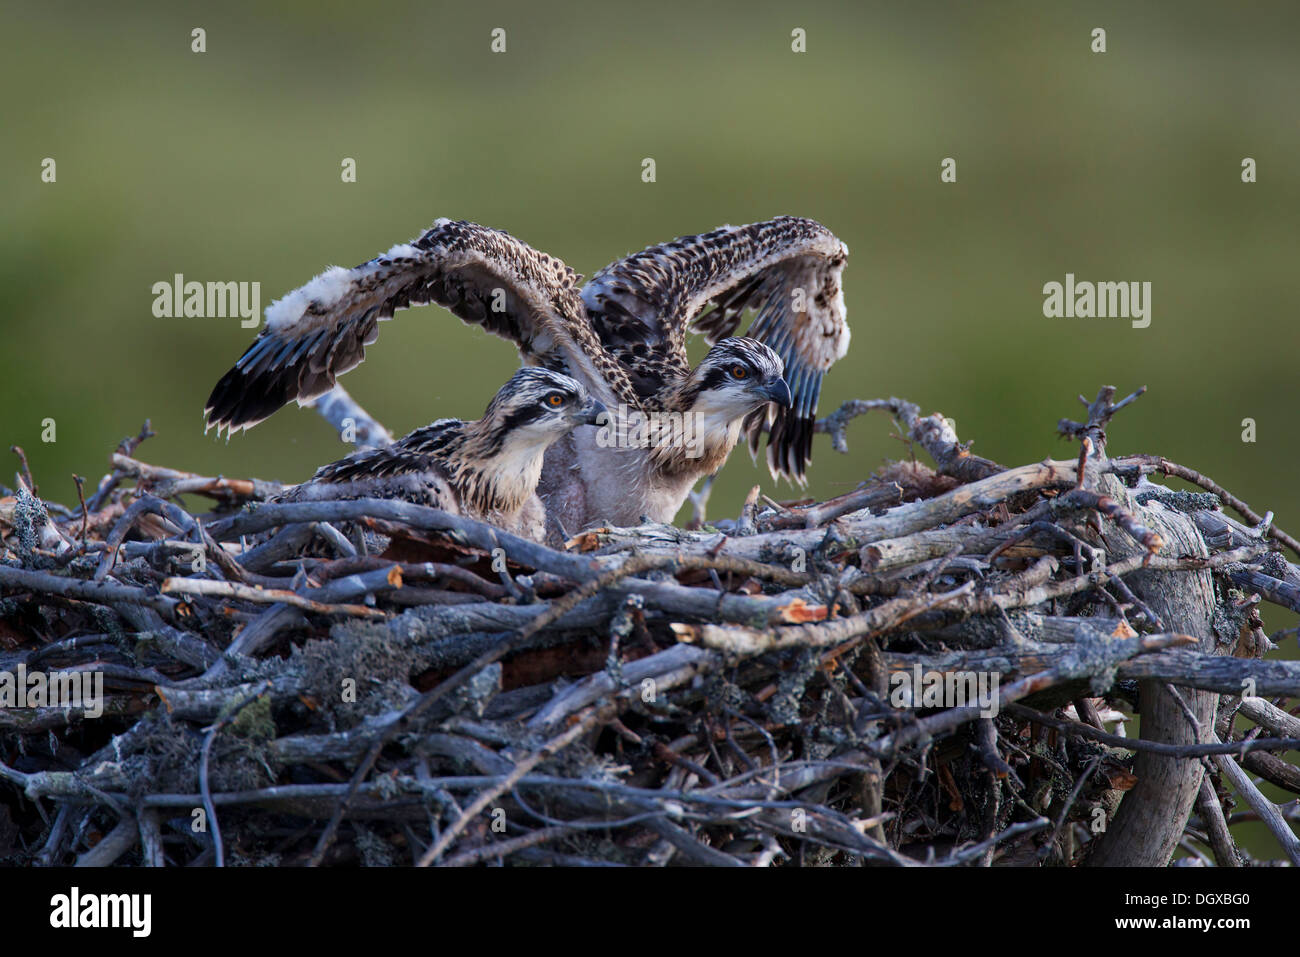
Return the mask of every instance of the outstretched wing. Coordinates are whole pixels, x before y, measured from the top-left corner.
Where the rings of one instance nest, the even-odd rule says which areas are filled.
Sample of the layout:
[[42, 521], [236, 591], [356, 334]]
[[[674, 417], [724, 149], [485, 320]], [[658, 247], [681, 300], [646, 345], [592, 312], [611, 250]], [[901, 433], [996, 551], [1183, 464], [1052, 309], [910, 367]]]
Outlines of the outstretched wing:
[[583, 299], [605, 346], [633, 371], [633, 382], [646, 354], [658, 352], [677, 368], [686, 369], [685, 337], [687, 330], [703, 333], [710, 345], [736, 333], [746, 308], [757, 312], [746, 335], [763, 341], [781, 355], [794, 402], [791, 410], [769, 406], [745, 421], [750, 449], [756, 455], [765, 421], [769, 432], [767, 460], [771, 472], [802, 482], [811, 454], [812, 435], [822, 378], [832, 364], [847, 353], [850, 338], [840, 280], [848, 249], [832, 232], [811, 219], [779, 217], [769, 221], [738, 227], [728, 226], [647, 249], [603, 268], [582, 290]]
[[585, 317], [577, 287], [582, 278], [565, 264], [496, 229], [443, 219], [423, 235], [353, 269], [333, 267], [271, 305], [266, 312], [266, 324], [252, 345], [216, 385], [205, 407], [208, 426], [231, 431], [256, 425], [293, 398], [304, 404], [331, 389], [337, 377], [358, 365], [377, 336], [377, 323], [410, 306], [436, 302], [458, 317], [514, 343], [525, 362], [564, 368], [596, 387], [604, 368], [616, 365], [600, 346]]

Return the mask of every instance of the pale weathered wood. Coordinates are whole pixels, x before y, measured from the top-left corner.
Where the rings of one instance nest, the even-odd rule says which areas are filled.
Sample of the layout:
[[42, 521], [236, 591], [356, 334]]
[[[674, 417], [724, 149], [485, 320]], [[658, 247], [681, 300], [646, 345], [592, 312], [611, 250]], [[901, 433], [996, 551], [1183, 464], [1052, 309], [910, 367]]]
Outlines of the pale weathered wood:
[[[1125, 795], [1114, 818], [1086, 862], [1093, 866], [1162, 867], [1170, 861], [1199, 792], [1202, 772], [1200, 763], [1141, 752], [1134, 763], [1137, 785]], [[1211, 655], [1224, 653], [1211, 627], [1216, 607], [1212, 574], [1208, 569], [1175, 574], [1162, 571], [1139, 571], [1126, 578], [1130, 588], [1158, 615], [1165, 628], [1198, 638], [1198, 652]], [[1141, 737], [1169, 744], [1198, 743], [1212, 729], [1218, 694], [1185, 689], [1183, 696], [1200, 727], [1194, 728], [1163, 682], [1147, 680], [1140, 684]], [[1138, 506], [1122, 483], [1104, 471], [1107, 465], [1104, 436], [1099, 427], [1089, 436], [1096, 456], [1089, 467], [1099, 491], [1116, 499], [1123, 507], [1140, 515], [1141, 522], [1162, 537], [1164, 555], [1206, 557], [1210, 553], [1192, 518], [1157, 504]], [[1144, 551], [1125, 531], [1104, 523], [1099, 538], [1111, 561]]]
[[[1141, 481], [1144, 474], [1192, 474], [1154, 458], [1108, 459], [1105, 429], [1120, 403], [1104, 388], [1082, 422], [1059, 425], [1084, 447], [1084, 458], [1008, 468], [967, 452], [949, 419], [896, 399], [851, 403], [823, 423], [839, 445], [852, 414], [884, 409], [937, 466], [896, 462], [831, 502], [783, 506], [752, 490], [740, 519], [697, 532], [661, 526], [583, 531], [562, 551], [441, 511], [394, 500], [259, 504], [274, 483], [204, 476], [143, 463], [128, 440], [83, 514], [25, 494], [0, 501], [0, 600], [19, 617], [1, 634], [0, 669], [74, 667], [105, 672], [113, 734], [95, 753], [59, 749], [72, 768], [42, 762], [44, 740], [15, 768], [0, 762], [0, 782], [26, 794], [23, 842], [43, 863], [71, 862], [91, 815], [121, 822], [93, 860], [160, 864], [159, 809], [204, 807], [242, 853], [269, 849], [229, 806], [307, 818], [294, 852], [308, 864], [364, 850], [351, 818], [398, 825], [412, 856], [469, 864], [547, 850], [548, 860], [766, 866], [793, 847], [807, 861], [964, 864], [1166, 864], [1179, 841], [1210, 841], [1219, 863], [1233, 863], [1232, 822], [1200, 779], [1204, 760], [1298, 790], [1288, 752], [1300, 721], [1257, 697], [1239, 710], [1265, 730], [1250, 740], [1214, 741], [1215, 699], [1253, 682], [1257, 695], [1300, 698], [1300, 662], [1257, 659], [1271, 648], [1255, 603], [1300, 606], [1300, 572], [1270, 540], [1290, 542], [1264, 515], [1254, 528], [1224, 517], [1212, 493], [1178, 493]], [[916, 674], [997, 678], [997, 719], [977, 701], [893, 701], [894, 680]], [[60, 735], [92, 719], [72, 707], [0, 709], [5, 735]], [[1143, 739], [1105, 730], [1139, 681]], [[222, 861], [201, 836], [166, 843], [167, 863]], [[1289, 856], [1295, 851], [1273, 806], [1238, 782]], [[518, 837], [504, 839], [477, 826], [487, 807], [505, 810]], [[194, 515], [166, 497], [184, 491], [215, 499], [218, 514]], [[1100, 839], [1076, 825], [1119, 809]], [[43, 798], [57, 809], [44, 822], [26, 810]], [[601, 845], [568, 840], [596, 825]], [[1195, 800], [1205, 828], [1184, 830]], [[1218, 734], [1228, 740], [1232, 708], [1225, 703]], [[366, 531], [351, 543], [335, 527]]]

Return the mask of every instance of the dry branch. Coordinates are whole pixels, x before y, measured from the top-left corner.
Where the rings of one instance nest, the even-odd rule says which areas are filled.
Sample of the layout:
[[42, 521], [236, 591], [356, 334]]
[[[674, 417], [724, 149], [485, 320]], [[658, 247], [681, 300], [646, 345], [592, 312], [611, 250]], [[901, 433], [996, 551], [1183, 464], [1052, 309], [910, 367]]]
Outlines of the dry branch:
[[[1300, 773], [1285, 756], [1300, 743], [1300, 663], [1268, 658], [1259, 603], [1300, 609], [1300, 572], [1278, 548], [1295, 540], [1202, 475], [1158, 456], [1107, 456], [1113, 417], [1136, 400], [1105, 388], [1059, 431], [1079, 441], [1079, 458], [1008, 467], [972, 454], [947, 419], [899, 399], [848, 402], [817, 425], [842, 452], [854, 416], [884, 410], [936, 464], [896, 463], [831, 501], [780, 505], [754, 490], [738, 520], [703, 524], [706, 489], [695, 500], [698, 527], [594, 528], [553, 549], [462, 517], [395, 500], [269, 504], [278, 483], [160, 468], [137, 457], [150, 428], [119, 445], [97, 490], [74, 509], [41, 500], [24, 461], [21, 489], [0, 500], [0, 696], [6, 675], [101, 676], [103, 707], [0, 698], [0, 785], [23, 793], [22, 846], [0, 850], [41, 863], [484, 863], [497, 860], [726, 866], [858, 861], [884, 865], [1165, 863], [1179, 842], [1201, 843], [1220, 864], [1250, 863], [1200, 762], [1211, 760], [1278, 839], [1278, 857], [1296, 861], [1297, 845], [1282, 814], [1257, 791], [1250, 773], [1295, 791]], [[358, 443], [385, 442], [387, 433], [342, 392], [317, 406], [340, 429], [359, 426]], [[1143, 714], [1141, 740], [1107, 730], [1108, 720], [1136, 707]], [[1173, 474], [1213, 494], [1174, 492], [1148, 479]], [[209, 515], [182, 508], [176, 496], [201, 495], [216, 503]], [[213, 822], [208, 833], [174, 825], [198, 808]], [[1259, 726], [1245, 735], [1230, 731], [1233, 712]], [[1233, 506], [1253, 527], [1225, 517], [1219, 505]]]

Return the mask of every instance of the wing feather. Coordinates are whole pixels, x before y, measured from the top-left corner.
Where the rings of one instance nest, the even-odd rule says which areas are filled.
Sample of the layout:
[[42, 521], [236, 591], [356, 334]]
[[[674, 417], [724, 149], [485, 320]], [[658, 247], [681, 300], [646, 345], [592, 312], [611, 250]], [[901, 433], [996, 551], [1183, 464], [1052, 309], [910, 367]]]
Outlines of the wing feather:
[[560, 261], [503, 232], [470, 223], [439, 220], [422, 236], [352, 269], [333, 267], [269, 306], [265, 324], [255, 341], [214, 388], [206, 404], [207, 426], [232, 431], [253, 426], [293, 399], [304, 405], [333, 387], [337, 377], [358, 365], [378, 335], [378, 322], [392, 318], [396, 310], [428, 303], [441, 304], [462, 320], [514, 343], [526, 363], [566, 368], [597, 393], [632, 394], [632, 388], [592, 331], [577, 290], [582, 277]]
[[658, 344], [661, 360], [681, 369], [686, 366], [685, 332], [702, 333], [710, 345], [737, 333], [746, 309], [757, 313], [746, 335], [764, 342], [782, 356], [794, 403], [790, 410], [770, 406], [747, 418], [745, 427], [751, 452], [757, 454], [761, 433], [768, 430], [767, 463], [773, 474], [802, 481], [811, 456], [812, 436], [823, 376], [847, 352], [850, 337], [840, 279], [848, 248], [823, 225], [807, 218], [782, 217], [741, 227], [728, 226], [647, 249], [605, 267], [582, 289], [582, 297], [606, 348], [635, 370], [646, 340]]
[[313, 475], [312, 481], [334, 483], [382, 478], [405, 474], [445, 469], [442, 461], [448, 449], [462, 438], [465, 423], [457, 419], [442, 419], [414, 431], [386, 446], [359, 450], [335, 462], [322, 467]]

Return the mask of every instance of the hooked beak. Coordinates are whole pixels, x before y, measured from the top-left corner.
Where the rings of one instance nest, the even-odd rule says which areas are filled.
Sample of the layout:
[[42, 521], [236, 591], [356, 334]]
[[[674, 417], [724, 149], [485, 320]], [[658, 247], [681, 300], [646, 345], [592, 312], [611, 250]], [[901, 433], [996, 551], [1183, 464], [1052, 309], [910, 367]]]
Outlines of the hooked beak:
[[788, 385], [784, 378], [779, 378], [774, 381], [766, 384], [758, 390], [758, 394], [768, 400], [789, 409], [792, 405], [792, 396]]
[[579, 424], [588, 425], [596, 425], [600, 423], [601, 416], [607, 416], [607, 409], [601, 402], [593, 399], [579, 411]]

